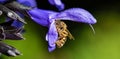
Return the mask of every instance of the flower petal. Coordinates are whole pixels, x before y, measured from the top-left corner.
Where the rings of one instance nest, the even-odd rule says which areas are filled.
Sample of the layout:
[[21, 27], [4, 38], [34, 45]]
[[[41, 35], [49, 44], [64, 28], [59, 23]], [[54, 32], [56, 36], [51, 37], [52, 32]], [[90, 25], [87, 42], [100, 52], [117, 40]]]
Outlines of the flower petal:
[[33, 20], [37, 23], [43, 26], [48, 26], [50, 22], [49, 21], [49, 14], [54, 13], [51, 11], [43, 10], [35, 8], [29, 11], [28, 12], [29, 16], [30, 15], [32, 19]]
[[60, 1], [62, 0], [48, 0], [51, 5], [55, 5], [59, 10], [63, 10], [64, 8], [64, 4]]
[[36, 7], [37, 6], [36, 1], [37, 0], [17, 0], [18, 2], [23, 4], [27, 6]]
[[49, 29], [49, 30], [46, 36], [46, 40], [48, 41], [49, 47], [48, 48], [49, 52], [53, 51], [56, 47], [56, 44], [55, 43], [58, 38], [58, 35], [57, 30], [55, 25], [55, 21], [53, 21], [50, 26]]
[[49, 53], [50, 52], [51, 52], [55, 50], [56, 48], [57, 47], [52, 47], [48, 46]]
[[69, 20], [79, 22], [91, 24], [95, 24], [97, 22], [95, 18], [87, 11], [81, 8], [71, 8], [73, 9], [69, 9], [64, 11], [60, 13], [55, 16], [54, 15], [54, 19], [58, 20], [62, 20], [60, 19], [65, 20]]

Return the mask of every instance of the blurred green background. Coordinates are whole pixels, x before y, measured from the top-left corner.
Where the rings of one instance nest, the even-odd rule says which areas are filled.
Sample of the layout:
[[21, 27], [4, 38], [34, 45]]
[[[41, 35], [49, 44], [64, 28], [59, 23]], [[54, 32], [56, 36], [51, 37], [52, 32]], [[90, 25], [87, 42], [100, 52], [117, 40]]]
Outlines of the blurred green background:
[[[26, 31], [24, 34], [25, 40], [17, 41], [9, 41], [11, 40], [4, 41], [7, 43], [15, 47], [23, 53], [23, 55], [15, 57], [8, 57], [4, 55], [1, 56], [0, 59], [120, 59], [120, 10], [119, 12], [120, 8], [118, 7], [120, 4], [118, 3], [119, 2], [114, 0], [114, 1], [91, 0], [87, 1], [89, 0], [70, 0], [68, 3], [67, 0], [63, 0], [66, 4], [66, 9], [72, 7], [81, 7], [86, 9], [92, 13], [97, 20], [97, 23], [93, 25], [95, 29], [96, 33], [97, 34], [93, 34], [92, 30], [91, 29], [87, 24], [71, 22], [72, 21], [66, 21], [68, 28], [75, 38], [75, 40], [68, 40], [65, 45], [61, 48], [54, 51], [50, 53], [48, 52], [47, 47], [48, 46], [46, 41], [45, 40], [45, 36], [47, 32], [48, 29], [37, 24], [30, 19], [25, 18], [28, 24], [26, 25], [25, 26]], [[44, 2], [44, 3], [38, 5], [40, 6], [37, 6], [46, 9], [50, 9], [51, 6], [48, 6], [48, 8], [44, 6], [41, 6], [45, 3], [46, 4], [48, 4]], [[53, 10], [55, 10], [54, 7]]]

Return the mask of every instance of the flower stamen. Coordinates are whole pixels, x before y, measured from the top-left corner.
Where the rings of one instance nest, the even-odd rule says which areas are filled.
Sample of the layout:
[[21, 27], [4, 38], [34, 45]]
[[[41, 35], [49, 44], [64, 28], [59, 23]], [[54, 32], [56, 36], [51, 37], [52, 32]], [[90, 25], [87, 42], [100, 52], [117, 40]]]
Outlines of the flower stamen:
[[95, 30], [93, 26], [90, 24], [89, 25], [95, 35]]

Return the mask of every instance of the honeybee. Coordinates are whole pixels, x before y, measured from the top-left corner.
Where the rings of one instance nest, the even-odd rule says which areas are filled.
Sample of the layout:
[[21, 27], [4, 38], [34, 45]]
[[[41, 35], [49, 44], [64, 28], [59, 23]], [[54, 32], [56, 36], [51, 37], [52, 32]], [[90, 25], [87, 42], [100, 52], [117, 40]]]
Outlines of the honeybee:
[[56, 27], [58, 34], [58, 40], [55, 42], [58, 48], [61, 48], [65, 43], [67, 39], [67, 37], [70, 39], [74, 39], [74, 38], [67, 28], [67, 26], [63, 21], [57, 20], [56, 19], [55, 25], [56, 23]]

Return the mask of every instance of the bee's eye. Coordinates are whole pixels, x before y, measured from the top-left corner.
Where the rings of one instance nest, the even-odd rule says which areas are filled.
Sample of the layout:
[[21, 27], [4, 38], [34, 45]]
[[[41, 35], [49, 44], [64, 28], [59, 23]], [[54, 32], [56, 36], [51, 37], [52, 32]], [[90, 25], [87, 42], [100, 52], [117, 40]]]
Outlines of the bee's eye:
[[16, 19], [16, 17], [12, 12], [8, 12], [7, 16], [13, 19]]

